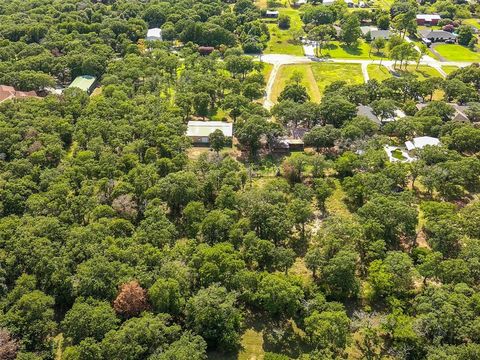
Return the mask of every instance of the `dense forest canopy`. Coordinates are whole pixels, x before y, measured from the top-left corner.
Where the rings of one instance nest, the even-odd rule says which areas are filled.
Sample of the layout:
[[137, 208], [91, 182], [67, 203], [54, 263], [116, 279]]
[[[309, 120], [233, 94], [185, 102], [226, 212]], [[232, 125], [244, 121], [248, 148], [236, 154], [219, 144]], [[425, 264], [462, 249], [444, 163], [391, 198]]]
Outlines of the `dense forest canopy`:
[[[265, 360], [364, 359], [402, 359], [459, 360], [480, 358], [480, 158], [479, 102], [480, 68], [476, 63], [453, 71], [445, 78], [394, 77], [355, 85], [339, 80], [328, 85], [319, 104], [311, 100], [300, 75], [293, 74], [270, 112], [261, 101], [266, 87], [264, 63], [245, 54], [262, 52], [271, 35], [254, 1], [186, 0], [154, 1], [0, 0], [0, 83], [23, 91], [38, 90], [39, 97], [0, 102], [0, 359], [41, 360], [179, 360], [230, 359], [241, 350], [249, 330], [261, 328]], [[186, 133], [188, 121], [217, 118], [234, 124], [234, 146], [226, 151], [224, 134], [216, 131], [209, 136], [211, 150], [194, 148]], [[438, 137], [439, 145], [413, 150], [415, 162], [389, 161], [384, 144], [399, 144], [418, 136]], [[305, 30], [330, 32], [321, 22], [348, 17], [341, 3], [325, 13], [323, 5], [309, 5], [302, 13]], [[307, 150], [279, 156], [275, 151], [280, 140], [302, 129]], [[98, 78], [98, 87], [91, 96], [79, 88], [65, 88], [76, 76], [88, 74]], [[382, 124], [358, 113], [358, 107], [368, 105], [377, 118], [389, 118], [400, 108], [406, 117]], [[145, 41], [148, 28], [161, 27], [164, 41]], [[410, 1], [396, 1], [387, 17], [394, 19]], [[469, 104], [464, 120], [457, 120], [458, 106]], [[63, 89], [57, 95], [51, 87]]]

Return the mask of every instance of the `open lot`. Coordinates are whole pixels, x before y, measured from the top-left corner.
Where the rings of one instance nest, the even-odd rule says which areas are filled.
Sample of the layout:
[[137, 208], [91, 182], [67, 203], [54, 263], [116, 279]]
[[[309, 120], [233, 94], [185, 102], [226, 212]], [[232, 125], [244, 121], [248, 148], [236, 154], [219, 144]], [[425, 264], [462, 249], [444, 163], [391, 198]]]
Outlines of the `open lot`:
[[334, 41], [330, 43], [328, 49], [323, 50], [321, 54], [329, 56], [332, 58], [340, 58], [347, 59], [351, 58], [362, 59], [380, 59], [379, 54], [374, 54], [370, 46], [366, 41], [360, 40], [357, 46], [347, 46], [343, 44], [338, 41]]
[[[272, 99], [276, 101], [281, 92], [285, 87], [294, 72], [302, 73], [302, 83], [306, 88], [311, 100], [315, 102], [319, 102], [326, 86], [335, 81], [344, 80], [350, 83], [363, 83], [363, 77], [360, 65], [354, 64], [312, 63], [314, 64], [284, 65], [279, 69], [272, 94]], [[348, 73], [348, 77], [344, 76]]]
[[370, 64], [367, 68], [368, 74], [369, 74], [369, 78], [373, 80], [374, 79], [380, 81], [382, 81], [392, 76], [389, 71], [385, 66], [381, 65], [374, 64]]
[[460, 45], [454, 44], [441, 44], [435, 46], [435, 50], [442, 56], [447, 60], [452, 61], [480, 61], [480, 53], [472, 51], [466, 47]]
[[447, 75], [454, 71], [458, 69], [458, 67], [454, 66], [442, 66], [443, 71], [446, 73], [447, 73]]
[[408, 65], [407, 67], [407, 71], [402, 73], [409, 73], [417, 76], [418, 80], [424, 80], [428, 78], [435, 77], [443, 77], [435, 68], [425, 65], [420, 65], [417, 70], [417, 65]]
[[293, 39], [293, 32], [302, 32], [302, 23], [299, 11], [295, 9], [287, 8], [278, 8], [280, 14], [284, 14], [289, 16], [291, 21], [289, 29], [279, 29], [276, 19], [268, 20], [268, 26], [270, 34], [270, 39], [264, 52], [269, 53], [287, 54], [301, 56], [303, 55], [303, 46], [299, 43], [295, 43]]
[[325, 87], [335, 81], [343, 80], [350, 84], [360, 84], [364, 82], [363, 76], [360, 64], [320, 63], [312, 64], [312, 70], [319, 90], [321, 94], [323, 94]]
[[471, 25], [478, 29], [480, 29], [480, 26], [479, 19], [476, 19], [472, 18], [470, 19], [466, 19], [462, 20], [462, 23], [467, 25]]
[[301, 84], [306, 87], [308, 93], [312, 101], [319, 102], [321, 97], [318, 87], [316, 85], [316, 80], [312, 70], [312, 65], [308, 64], [300, 64], [298, 65], [285, 65], [281, 66], [278, 72], [276, 77], [275, 82], [272, 93], [272, 99], [276, 102], [281, 92], [285, 87], [294, 73], [298, 73], [302, 75], [302, 80]]

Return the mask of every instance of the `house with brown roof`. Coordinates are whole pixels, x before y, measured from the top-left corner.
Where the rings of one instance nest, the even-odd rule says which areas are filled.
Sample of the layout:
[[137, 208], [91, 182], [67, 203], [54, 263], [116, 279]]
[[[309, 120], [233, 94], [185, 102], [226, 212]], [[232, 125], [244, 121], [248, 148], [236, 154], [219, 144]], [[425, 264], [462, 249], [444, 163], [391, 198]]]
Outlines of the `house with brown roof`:
[[37, 97], [37, 95], [35, 91], [30, 91], [26, 92], [22, 91], [16, 91], [14, 87], [5, 85], [0, 85], [0, 103], [9, 100], [18, 98]]

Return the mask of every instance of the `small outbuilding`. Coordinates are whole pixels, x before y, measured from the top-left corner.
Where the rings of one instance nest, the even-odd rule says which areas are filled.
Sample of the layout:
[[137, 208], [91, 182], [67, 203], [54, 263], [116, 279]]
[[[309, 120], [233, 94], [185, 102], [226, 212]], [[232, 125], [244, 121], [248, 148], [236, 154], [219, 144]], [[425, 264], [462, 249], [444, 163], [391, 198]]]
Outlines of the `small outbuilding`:
[[421, 149], [425, 147], [426, 146], [436, 146], [440, 145], [440, 141], [438, 138], [427, 136], [424, 136], [420, 137], [415, 137], [412, 141], [408, 141], [404, 143], [408, 151], [410, 151], [416, 149]]
[[80, 89], [88, 93], [89, 95], [92, 92], [96, 85], [96, 77], [89, 75], [83, 75], [76, 77], [73, 82], [69, 85], [69, 89], [75, 87]]
[[268, 18], [278, 18], [279, 16], [279, 11], [273, 10], [267, 10], [265, 13], [265, 17]]
[[198, 53], [199, 51], [200, 55], [205, 56], [210, 55], [215, 49], [214, 47], [206, 46], [201, 46], [198, 49]]
[[227, 139], [227, 143], [231, 146], [232, 142], [233, 130], [233, 125], [234, 124], [220, 121], [189, 121], [187, 125], [187, 131], [186, 136], [190, 138], [195, 146], [209, 146], [209, 136], [216, 130], [220, 130]]
[[162, 41], [162, 30], [159, 28], [150, 28], [152, 29], [148, 29], [146, 39], [148, 41], [155, 41], [157, 40]]

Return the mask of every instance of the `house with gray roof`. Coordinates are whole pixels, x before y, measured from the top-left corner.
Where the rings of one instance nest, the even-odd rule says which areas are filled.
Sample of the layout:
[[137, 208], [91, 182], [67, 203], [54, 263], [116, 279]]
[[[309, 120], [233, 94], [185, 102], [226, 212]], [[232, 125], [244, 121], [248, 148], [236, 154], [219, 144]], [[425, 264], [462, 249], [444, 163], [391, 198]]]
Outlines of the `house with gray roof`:
[[362, 116], [366, 117], [380, 126], [382, 122], [373, 112], [373, 110], [370, 106], [360, 105], [358, 106], [357, 107], [357, 116]]
[[420, 29], [419, 34], [422, 39], [427, 39], [432, 42], [444, 42], [448, 40], [452, 41], [456, 41], [456, 35], [453, 34], [449, 32], [442, 30], [438, 30], [424, 29], [426, 30], [421, 30]]

